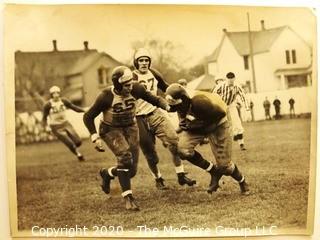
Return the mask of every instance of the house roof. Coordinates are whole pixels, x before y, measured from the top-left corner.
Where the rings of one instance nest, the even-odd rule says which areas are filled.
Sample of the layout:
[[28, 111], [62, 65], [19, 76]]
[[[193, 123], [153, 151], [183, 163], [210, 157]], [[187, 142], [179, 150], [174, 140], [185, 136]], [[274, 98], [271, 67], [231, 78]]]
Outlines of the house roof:
[[[272, 28], [268, 29], [259, 31], [251, 31], [252, 46], [253, 54], [257, 54], [269, 51], [269, 50], [275, 41], [280, 35], [284, 29], [288, 28], [288, 26], [280, 26], [282, 27]], [[208, 56], [207, 59], [210, 63], [216, 61], [219, 55], [225, 37], [227, 37], [235, 48], [239, 55], [243, 56], [250, 54], [249, 41], [249, 31], [239, 32], [231, 32], [227, 31], [229, 32], [224, 32], [223, 38], [218, 46], [211, 55]]]
[[113, 58], [108, 54], [106, 53], [102, 53], [94, 52], [88, 55], [83, 58], [79, 58], [78, 60], [69, 71], [68, 74], [68, 75], [72, 75], [84, 72], [85, 70], [91, 66], [91, 64], [92, 64], [102, 57], [106, 57], [109, 58], [117, 64], [115, 65], [123, 65], [122, 63]]
[[205, 75], [201, 75], [201, 76], [188, 82], [187, 85], [187, 89], [189, 89], [193, 90], [197, 87], [204, 76]]
[[45, 75], [52, 76], [63, 76], [67, 75], [71, 68], [81, 59], [83, 59], [90, 55], [94, 55], [99, 54], [96, 50], [79, 50], [74, 51], [62, 51], [40, 52], [25, 52], [17, 51], [15, 54], [15, 61], [16, 65], [22, 73], [28, 74], [30, 71], [34, 71], [34, 74], [39, 74], [43, 76]]
[[189, 89], [196, 90], [211, 91], [213, 88], [215, 84], [215, 77], [211, 75], [207, 74], [205, 74], [189, 82], [187, 86], [188, 86]]
[[[95, 62], [102, 57], [107, 57], [117, 65], [121, 65], [122, 64], [104, 52], [100, 53], [95, 49], [86, 49], [82, 50], [61, 51], [59, 50], [40, 52], [29, 52], [15, 51], [15, 77], [17, 85], [16, 92], [16, 96], [21, 96], [25, 97], [25, 90], [30, 84], [37, 83], [35, 87], [30, 88], [45, 96], [49, 87], [50, 86], [55, 85], [59, 86], [66, 95], [72, 95], [75, 99], [80, 97], [79, 93], [82, 93], [82, 82], [67, 82], [65, 78], [71, 74], [81, 74]], [[26, 107], [21, 105], [21, 109]]]

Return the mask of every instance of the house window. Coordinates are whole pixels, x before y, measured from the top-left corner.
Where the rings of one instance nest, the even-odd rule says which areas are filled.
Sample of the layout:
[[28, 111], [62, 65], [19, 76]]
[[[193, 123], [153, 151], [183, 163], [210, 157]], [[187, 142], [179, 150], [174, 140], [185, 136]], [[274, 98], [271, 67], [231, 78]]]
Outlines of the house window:
[[246, 55], [244, 57], [243, 55], [244, 65], [244, 69], [247, 70], [249, 69], [249, 63], [248, 59], [249, 61], [249, 57], [250, 56]]
[[295, 50], [291, 50], [292, 58], [292, 63], [296, 63], [296, 51]]
[[308, 83], [307, 74], [303, 74], [305, 75], [294, 75], [286, 76], [288, 88], [301, 87], [309, 86], [308, 85]]
[[286, 57], [286, 63], [288, 64], [292, 64], [290, 63], [295, 64], [296, 62], [296, 50], [292, 49], [294, 50], [289, 51], [291, 50], [287, 50], [285, 51]]
[[289, 64], [290, 64], [290, 51], [288, 50], [285, 51], [286, 55], [286, 63]]
[[98, 75], [98, 82], [100, 86], [104, 86], [107, 85], [108, 81], [107, 76], [107, 69], [104, 67], [100, 67], [100, 69], [99, 67], [97, 71]]

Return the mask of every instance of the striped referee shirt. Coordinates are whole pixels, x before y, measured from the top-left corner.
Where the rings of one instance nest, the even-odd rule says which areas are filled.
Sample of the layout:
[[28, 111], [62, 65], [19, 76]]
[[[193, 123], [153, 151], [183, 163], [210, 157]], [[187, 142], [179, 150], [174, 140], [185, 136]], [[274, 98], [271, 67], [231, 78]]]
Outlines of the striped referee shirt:
[[247, 101], [245, 95], [244, 91], [239, 85], [235, 84], [233, 86], [229, 86], [228, 82], [226, 81], [219, 84], [214, 88], [213, 92], [217, 93], [223, 100], [228, 106], [233, 103], [236, 99], [237, 96], [239, 96], [241, 100], [244, 104], [246, 109], [249, 109], [249, 106]]

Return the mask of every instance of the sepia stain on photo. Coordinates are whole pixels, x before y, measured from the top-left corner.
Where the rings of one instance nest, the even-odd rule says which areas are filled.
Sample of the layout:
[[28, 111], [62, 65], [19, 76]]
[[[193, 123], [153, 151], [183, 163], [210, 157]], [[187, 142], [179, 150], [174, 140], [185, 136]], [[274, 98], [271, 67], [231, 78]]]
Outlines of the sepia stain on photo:
[[13, 237], [164, 237], [253, 236], [287, 234], [312, 234], [315, 202], [316, 104], [316, 17], [310, 8], [285, 7], [194, 5], [9, 5], [5, 7], [4, 41], [5, 45], [6, 135], [11, 228]]

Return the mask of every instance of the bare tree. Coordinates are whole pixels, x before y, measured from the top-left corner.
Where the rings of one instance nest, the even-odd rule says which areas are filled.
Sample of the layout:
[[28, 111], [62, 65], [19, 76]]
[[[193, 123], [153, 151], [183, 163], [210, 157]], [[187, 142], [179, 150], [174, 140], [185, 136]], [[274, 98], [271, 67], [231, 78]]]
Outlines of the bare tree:
[[132, 42], [132, 47], [135, 51], [139, 48], [143, 47], [147, 48], [150, 52], [152, 56], [152, 66], [161, 72], [168, 82], [176, 82], [180, 78], [190, 78], [184, 74], [187, 72], [183, 67], [183, 63], [188, 60], [188, 58], [185, 53], [186, 52], [183, 46], [168, 40], [164, 41], [157, 39], [149, 39], [151, 40], [136, 41]]

